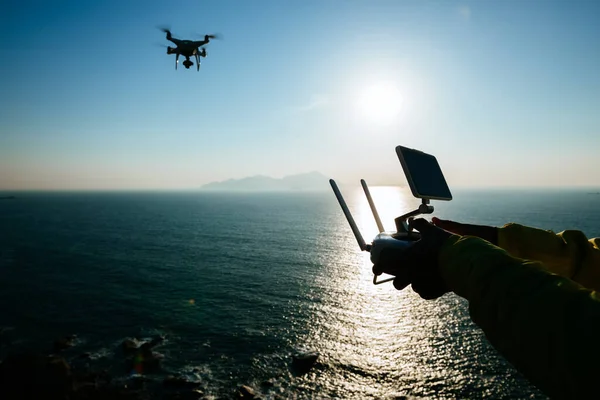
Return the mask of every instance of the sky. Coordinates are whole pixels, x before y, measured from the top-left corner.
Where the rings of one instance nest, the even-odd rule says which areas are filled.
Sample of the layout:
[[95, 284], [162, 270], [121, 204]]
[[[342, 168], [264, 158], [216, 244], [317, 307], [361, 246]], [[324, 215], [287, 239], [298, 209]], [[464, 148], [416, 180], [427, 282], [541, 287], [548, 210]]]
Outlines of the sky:
[[[556, 187], [581, 186], [600, 187], [600, 23], [600, 2], [539, 0], [519, 1], [337, 0], [171, 1], [57, 1], [6, 0], [0, 6], [0, 190], [41, 189], [193, 189], [209, 182], [255, 175], [281, 176], [316, 171], [346, 183], [365, 178], [370, 185], [404, 185], [405, 178], [394, 149], [398, 144], [435, 154], [451, 187]], [[200, 70], [175, 67], [175, 55], [166, 55], [166, 35], [156, 27], [168, 25], [176, 38], [197, 39], [216, 32], [222, 37], [209, 43]]]

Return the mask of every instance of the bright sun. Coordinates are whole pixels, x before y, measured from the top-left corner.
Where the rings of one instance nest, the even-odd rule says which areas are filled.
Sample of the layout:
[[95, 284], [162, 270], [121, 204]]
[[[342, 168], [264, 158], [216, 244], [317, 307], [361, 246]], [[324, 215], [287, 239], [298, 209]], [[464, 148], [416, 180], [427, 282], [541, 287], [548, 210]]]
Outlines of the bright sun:
[[369, 122], [386, 125], [395, 121], [402, 110], [403, 103], [403, 99], [397, 87], [392, 83], [383, 82], [368, 86], [359, 96], [357, 104], [358, 110]]

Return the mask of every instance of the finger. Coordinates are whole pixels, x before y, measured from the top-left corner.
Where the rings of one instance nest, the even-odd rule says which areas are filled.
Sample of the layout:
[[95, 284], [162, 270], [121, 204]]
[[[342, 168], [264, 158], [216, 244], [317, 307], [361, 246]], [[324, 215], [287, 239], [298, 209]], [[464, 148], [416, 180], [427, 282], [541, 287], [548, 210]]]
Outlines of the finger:
[[372, 268], [372, 272], [373, 274], [378, 276], [382, 274], [383, 273], [382, 269], [379, 264], [374, 264]]
[[427, 300], [433, 300], [438, 298], [444, 295], [446, 292], [441, 290], [437, 287], [429, 287], [417, 290], [414, 290], [414, 284], [412, 285], [413, 289], [422, 299]]
[[418, 219], [413, 219], [409, 220], [409, 226], [423, 234], [426, 234], [436, 228], [435, 227], [435, 226], [428, 222], [426, 219], [422, 218], [416, 218]]
[[378, 260], [374, 263], [373, 268], [373, 274], [379, 275], [382, 273], [395, 274], [395, 270], [403, 261], [405, 257], [403, 254], [405, 249], [391, 248], [383, 248], [380, 253]]
[[429, 300], [437, 298], [448, 292], [446, 285], [442, 278], [430, 268], [420, 268], [413, 273], [412, 280], [412, 289], [423, 299]]
[[386, 274], [393, 275], [395, 276], [399, 274], [402, 269], [402, 263], [392, 264], [385, 264], [378, 262], [373, 265], [372, 270], [373, 274], [377, 275], [378, 276], [384, 273]]
[[462, 235], [468, 234], [469, 228], [473, 226], [471, 226], [453, 221], [449, 220], [443, 220], [433, 216], [432, 220], [432, 224], [438, 227], [443, 229], [457, 234]]
[[422, 294], [423, 293], [427, 291], [427, 282], [424, 280], [420, 279], [416, 279], [412, 282], [411, 283], [411, 287], [413, 291], [423, 297]]
[[406, 288], [410, 283], [410, 280], [405, 279], [405, 277], [396, 277], [392, 282], [394, 286], [397, 290], [402, 290]]
[[498, 238], [497, 228], [495, 227], [481, 225], [467, 224], [460, 223], [448, 220], [441, 220], [434, 217], [431, 222], [436, 226], [445, 230], [459, 235], [476, 236], [495, 244], [497, 244]]
[[436, 280], [421, 280], [417, 279], [412, 282], [411, 286], [414, 292], [418, 294], [422, 298], [426, 300], [430, 300], [435, 299], [441, 296], [447, 292], [443, 284]]

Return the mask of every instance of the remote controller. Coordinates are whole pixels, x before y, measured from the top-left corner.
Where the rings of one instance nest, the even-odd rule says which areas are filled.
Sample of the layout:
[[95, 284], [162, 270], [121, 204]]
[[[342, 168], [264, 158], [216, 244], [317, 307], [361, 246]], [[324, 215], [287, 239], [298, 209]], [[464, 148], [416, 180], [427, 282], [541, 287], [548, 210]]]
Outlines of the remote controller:
[[373, 240], [371, 245], [367, 245], [368, 249], [370, 253], [370, 259], [373, 264], [375, 264], [379, 261], [379, 257], [381, 252], [384, 248], [395, 248], [403, 250], [409, 247], [415, 240], [400, 239], [393, 237], [393, 234], [385, 232], [383, 232], [376, 235], [376, 236]]
[[[422, 214], [431, 214], [434, 210], [433, 206], [429, 205], [429, 199], [446, 200], [451, 200], [452, 196], [447, 185], [436, 158], [426, 153], [401, 146], [397, 146], [396, 151], [414, 196], [422, 199], [422, 203], [417, 210], [412, 211], [395, 219], [396, 232], [385, 232], [371, 195], [365, 180], [361, 178], [361, 183], [377, 225], [379, 232], [370, 244], [367, 244], [361, 234], [335, 181], [330, 178], [330, 184], [352, 230], [361, 250], [370, 252], [370, 259], [373, 264], [377, 263], [383, 249], [388, 248], [407, 249], [416, 241], [420, 239], [420, 234], [410, 229], [407, 222], [409, 218]], [[378, 281], [375, 274], [373, 280], [374, 285], [392, 281], [394, 277]]]

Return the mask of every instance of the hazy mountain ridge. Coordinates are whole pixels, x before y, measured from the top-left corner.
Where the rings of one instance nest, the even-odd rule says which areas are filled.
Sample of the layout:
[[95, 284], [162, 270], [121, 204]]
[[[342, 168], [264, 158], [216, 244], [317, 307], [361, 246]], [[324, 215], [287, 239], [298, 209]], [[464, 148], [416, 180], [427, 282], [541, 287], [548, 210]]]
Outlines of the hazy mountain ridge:
[[201, 186], [201, 190], [228, 191], [301, 191], [330, 190], [328, 179], [329, 178], [317, 171], [313, 172], [291, 175], [280, 178], [275, 178], [263, 175], [258, 175], [237, 179], [230, 179], [223, 181], [209, 183]]

